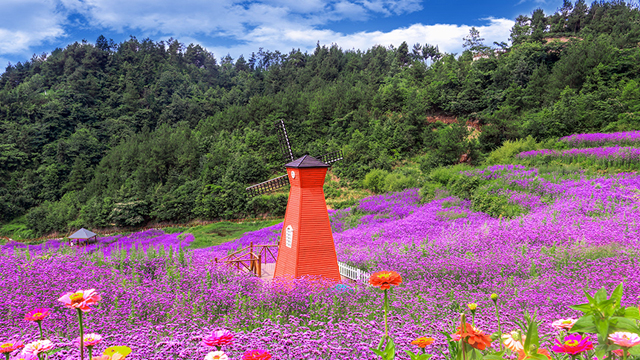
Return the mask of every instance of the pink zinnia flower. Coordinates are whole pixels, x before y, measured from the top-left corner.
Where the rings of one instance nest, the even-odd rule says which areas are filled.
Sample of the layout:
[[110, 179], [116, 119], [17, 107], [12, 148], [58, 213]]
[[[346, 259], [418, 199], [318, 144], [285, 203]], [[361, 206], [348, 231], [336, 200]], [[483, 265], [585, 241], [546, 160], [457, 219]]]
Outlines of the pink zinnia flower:
[[577, 322], [577, 319], [569, 318], [567, 319], [560, 319], [553, 322], [551, 326], [558, 330], [567, 330], [571, 329], [573, 325]]
[[5, 353], [3, 354], [11, 353], [16, 350], [24, 347], [22, 341], [18, 341], [16, 342], [8, 342], [1, 344], [0, 345], [0, 353]]
[[632, 347], [640, 344], [640, 337], [636, 334], [628, 332], [617, 332], [610, 334], [608, 338], [616, 344], [622, 347]]
[[[100, 334], [87, 334], [83, 336], [84, 341], [84, 346], [87, 347], [94, 346], [100, 343], [102, 338]], [[80, 347], [80, 337], [76, 338], [74, 342], [76, 346]]]
[[557, 338], [555, 341], [556, 345], [551, 349], [555, 352], [565, 353], [573, 355], [589, 350], [593, 350], [593, 343], [589, 340], [589, 336], [582, 337], [580, 334], [570, 334], [564, 338], [564, 342], [560, 342]]
[[251, 350], [244, 353], [241, 360], [268, 360], [272, 358], [272, 355], [268, 352], [264, 350], [258, 349], [254, 349], [256, 350]]
[[88, 307], [97, 303], [101, 298], [95, 290], [94, 288], [89, 290], [79, 290], [74, 293], [68, 293], [59, 298], [58, 301], [62, 302], [65, 307], [72, 309], [79, 309], [85, 312], [92, 310]]
[[229, 360], [228, 356], [223, 352], [221, 351], [217, 351], [213, 352], [209, 352], [205, 357], [204, 360]]
[[25, 320], [30, 321], [41, 321], [48, 317], [50, 314], [50, 309], [46, 308], [36, 308], [28, 312], [25, 316]]
[[54, 347], [54, 344], [49, 340], [40, 340], [27, 344], [24, 348], [22, 352], [24, 354], [31, 354], [35, 356], [42, 352], [46, 352]]
[[229, 345], [233, 343], [233, 337], [234, 337], [233, 333], [228, 330], [219, 330], [214, 332], [210, 335], [203, 338], [204, 345], [211, 347], [219, 347], [223, 345]]

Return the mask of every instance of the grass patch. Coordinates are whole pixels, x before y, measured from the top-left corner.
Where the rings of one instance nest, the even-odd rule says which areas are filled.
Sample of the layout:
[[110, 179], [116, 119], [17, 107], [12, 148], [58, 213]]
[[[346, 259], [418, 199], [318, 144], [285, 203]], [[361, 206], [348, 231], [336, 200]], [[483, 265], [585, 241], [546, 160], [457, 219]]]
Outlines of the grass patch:
[[27, 225], [26, 216], [22, 216], [15, 219], [8, 223], [0, 225], [0, 236], [5, 236], [19, 241], [21, 240], [35, 238], [35, 232]]
[[283, 221], [283, 219], [277, 219], [275, 220], [261, 221], [237, 223], [233, 222], [220, 222], [188, 228], [164, 228], [163, 230], [167, 233], [183, 232], [193, 234], [195, 239], [188, 247], [192, 249], [204, 248], [219, 245], [237, 239], [247, 232], [257, 230], [277, 224]]

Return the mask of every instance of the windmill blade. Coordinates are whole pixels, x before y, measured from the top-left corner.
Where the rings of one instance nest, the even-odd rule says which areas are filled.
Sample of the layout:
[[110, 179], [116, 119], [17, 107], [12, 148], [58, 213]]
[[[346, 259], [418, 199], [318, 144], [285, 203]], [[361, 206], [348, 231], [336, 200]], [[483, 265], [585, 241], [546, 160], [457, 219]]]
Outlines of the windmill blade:
[[326, 164], [330, 165], [333, 163], [343, 159], [343, 154], [341, 150], [331, 152], [321, 156], [318, 159]]
[[284, 123], [281, 118], [275, 125], [277, 129], [278, 136], [281, 149], [286, 163], [293, 161], [294, 159], [289, 140], [288, 135]]
[[284, 175], [279, 177], [254, 185], [246, 188], [246, 190], [252, 198], [253, 197], [258, 196], [278, 189], [289, 184], [288, 175]]

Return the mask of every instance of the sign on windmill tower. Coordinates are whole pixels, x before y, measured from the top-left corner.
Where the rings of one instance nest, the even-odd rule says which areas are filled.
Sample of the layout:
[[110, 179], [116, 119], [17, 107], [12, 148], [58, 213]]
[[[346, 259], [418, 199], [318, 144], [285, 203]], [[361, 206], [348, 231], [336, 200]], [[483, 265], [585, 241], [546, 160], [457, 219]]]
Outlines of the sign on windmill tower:
[[282, 148], [285, 158], [293, 160], [286, 165], [287, 174], [260, 184], [249, 187], [247, 191], [254, 196], [277, 189], [289, 183], [291, 187], [279, 246], [274, 277], [287, 277], [296, 278], [304, 276], [319, 276], [337, 281], [341, 281], [333, 237], [323, 189], [325, 177], [330, 164], [342, 159], [342, 153], [338, 151], [323, 155], [319, 159], [306, 155], [294, 161], [284, 123], [281, 120], [278, 125]]

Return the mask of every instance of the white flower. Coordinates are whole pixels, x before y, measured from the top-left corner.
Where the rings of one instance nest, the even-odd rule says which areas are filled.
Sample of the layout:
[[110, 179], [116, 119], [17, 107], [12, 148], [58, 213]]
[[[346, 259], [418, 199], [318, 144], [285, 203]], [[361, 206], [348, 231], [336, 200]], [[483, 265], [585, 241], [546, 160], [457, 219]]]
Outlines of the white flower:
[[204, 359], [205, 360], [229, 360], [228, 356], [223, 352], [221, 351], [212, 351], [214, 352], [209, 352]]

